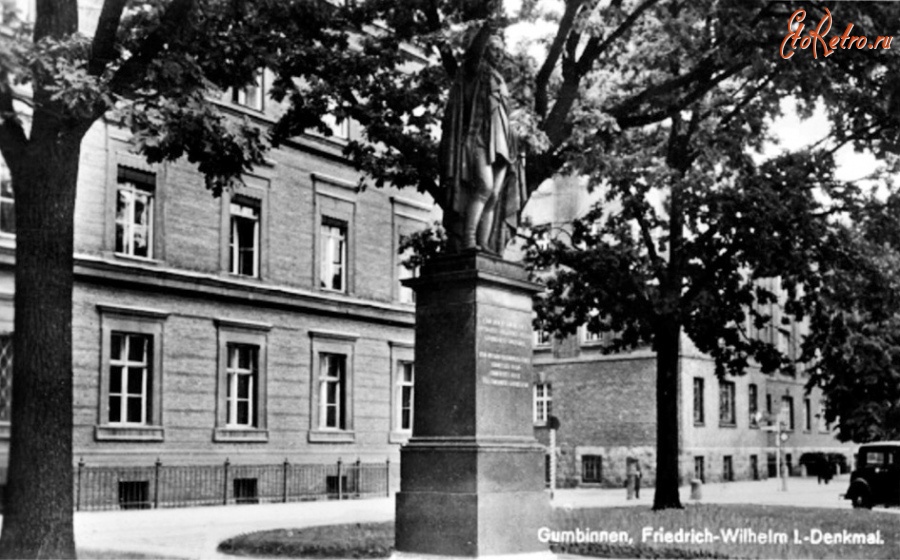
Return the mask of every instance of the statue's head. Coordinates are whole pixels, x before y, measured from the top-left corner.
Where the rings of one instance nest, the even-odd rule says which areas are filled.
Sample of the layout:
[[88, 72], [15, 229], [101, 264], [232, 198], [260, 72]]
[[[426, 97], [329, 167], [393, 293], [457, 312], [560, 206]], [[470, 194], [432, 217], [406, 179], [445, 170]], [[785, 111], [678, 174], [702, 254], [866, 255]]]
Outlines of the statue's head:
[[505, 50], [505, 45], [501, 36], [497, 34], [491, 35], [491, 37], [486, 50], [486, 56], [489, 61], [494, 62], [499, 60], [502, 56]]

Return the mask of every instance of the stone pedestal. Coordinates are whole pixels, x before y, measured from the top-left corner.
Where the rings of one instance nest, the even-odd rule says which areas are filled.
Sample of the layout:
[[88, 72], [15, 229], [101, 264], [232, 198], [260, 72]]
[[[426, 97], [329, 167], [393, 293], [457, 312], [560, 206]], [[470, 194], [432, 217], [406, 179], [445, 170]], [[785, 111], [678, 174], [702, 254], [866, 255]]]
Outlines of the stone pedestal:
[[412, 439], [401, 449], [401, 488], [396, 501], [396, 548], [400, 555], [438, 555], [458, 557], [477, 557], [532, 554], [551, 556], [546, 545], [538, 541], [538, 528], [549, 525], [549, 500], [544, 481], [544, 449], [533, 437], [531, 352], [532, 338], [532, 297], [537, 290], [520, 266], [475, 251], [441, 257], [423, 268], [419, 277], [407, 283], [417, 291], [415, 416]]

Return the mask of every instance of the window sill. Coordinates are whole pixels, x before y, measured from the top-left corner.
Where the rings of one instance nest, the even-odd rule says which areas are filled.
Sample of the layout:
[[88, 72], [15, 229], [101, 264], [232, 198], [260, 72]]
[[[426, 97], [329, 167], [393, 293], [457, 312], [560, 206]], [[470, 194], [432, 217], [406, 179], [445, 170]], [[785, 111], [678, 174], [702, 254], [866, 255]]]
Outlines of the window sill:
[[694, 427], [705, 427], [705, 422], [701, 421], [694, 421]]
[[308, 441], [315, 443], [321, 442], [326, 443], [351, 443], [355, 442], [355, 433], [351, 431], [329, 430], [310, 430], [308, 433]]
[[398, 431], [396, 430], [389, 433], [389, 443], [397, 443], [404, 444], [408, 442], [412, 435], [410, 431]]
[[131, 255], [124, 253], [112, 252], [112, 256], [117, 259], [136, 263], [152, 265], [161, 265], [161, 260], [151, 257], [143, 257]]
[[164, 428], [160, 426], [126, 426], [104, 425], [95, 426], [95, 440], [100, 441], [136, 441], [157, 442], [164, 441]]
[[252, 428], [216, 428], [213, 433], [213, 442], [244, 443], [267, 443], [269, 438], [268, 430]]
[[719, 428], [723, 428], [736, 429], [738, 424], [734, 423], [724, 423], [720, 422], [719, 424]]

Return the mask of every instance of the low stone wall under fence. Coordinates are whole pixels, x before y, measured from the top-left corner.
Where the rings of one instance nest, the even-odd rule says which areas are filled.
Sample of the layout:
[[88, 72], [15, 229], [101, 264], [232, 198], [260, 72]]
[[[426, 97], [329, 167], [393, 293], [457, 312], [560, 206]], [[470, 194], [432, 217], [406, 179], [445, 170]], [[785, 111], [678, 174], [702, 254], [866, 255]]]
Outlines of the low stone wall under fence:
[[191, 466], [167, 465], [159, 461], [152, 465], [143, 467], [126, 467], [92, 466], [80, 461], [73, 471], [76, 511], [136, 509], [287, 502], [333, 499], [353, 499], [389, 496], [390, 463], [337, 462], [332, 464], [293, 464], [286, 461], [280, 464], [251, 465], [233, 464], [226, 460], [223, 464]]

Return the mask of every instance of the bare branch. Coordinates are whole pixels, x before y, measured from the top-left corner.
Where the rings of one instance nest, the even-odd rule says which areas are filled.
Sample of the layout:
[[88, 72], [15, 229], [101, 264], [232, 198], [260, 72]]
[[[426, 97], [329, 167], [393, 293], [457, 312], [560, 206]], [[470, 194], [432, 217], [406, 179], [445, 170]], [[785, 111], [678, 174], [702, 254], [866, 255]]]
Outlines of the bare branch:
[[546, 58], [535, 79], [535, 112], [541, 117], [545, 116], [549, 105], [548, 98], [548, 90], [549, 80], [556, 65], [562, 54], [564, 45], [568, 38], [578, 12], [583, 4], [583, 0], [569, 0], [566, 4], [566, 9], [557, 28], [557, 33], [550, 47]]

